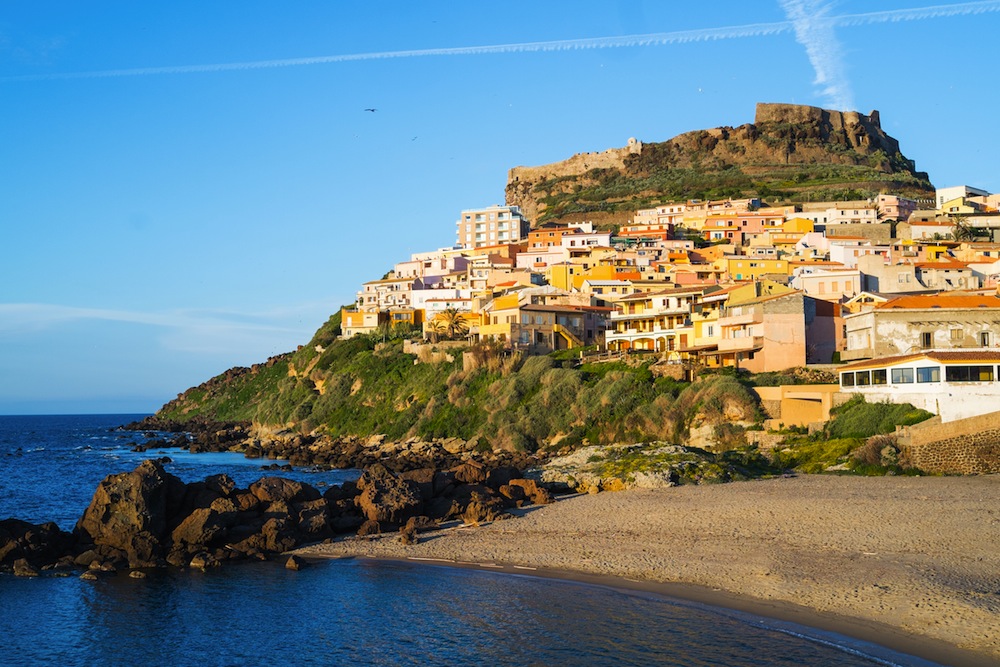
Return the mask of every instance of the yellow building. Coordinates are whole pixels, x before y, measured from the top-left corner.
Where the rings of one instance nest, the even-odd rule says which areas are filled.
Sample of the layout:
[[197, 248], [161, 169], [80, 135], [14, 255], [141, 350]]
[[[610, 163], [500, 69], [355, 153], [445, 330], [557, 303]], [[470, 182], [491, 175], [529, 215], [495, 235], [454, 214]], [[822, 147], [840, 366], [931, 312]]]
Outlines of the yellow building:
[[610, 309], [586, 306], [569, 306], [550, 304], [521, 303], [516, 294], [499, 297], [486, 306], [477, 333], [478, 340], [492, 340], [504, 342], [508, 346], [526, 350], [530, 353], [543, 354], [562, 349], [570, 349], [599, 343], [604, 333], [606, 314]]
[[705, 287], [638, 293], [621, 299], [617, 302], [618, 310], [611, 315], [605, 338], [608, 348], [615, 350], [637, 350], [663, 352], [667, 359], [681, 360], [682, 356], [681, 350], [688, 347], [693, 340], [695, 331], [691, 315], [695, 302], [706, 292]]
[[789, 262], [784, 259], [769, 259], [756, 257], [738, 256], [726, 257], [726, 270], [732, 280], [739, 281], [753, 281], [769, 275], [789, 275]]
[[341, 312], [341, 323], [342, 337], [349, 338], [360, 334], [371, 333], [377, 330], [380, 325], [388, 321], [388, 314], [375, 310], [365, 311], [344, 307]]
[[808, 219], [799, 217], [794, 217], [796, 218], [787, 219], [781, 227], [782, 231], [788, 233], [793, 233], [806, 234], [814, 231], [814, 222]]

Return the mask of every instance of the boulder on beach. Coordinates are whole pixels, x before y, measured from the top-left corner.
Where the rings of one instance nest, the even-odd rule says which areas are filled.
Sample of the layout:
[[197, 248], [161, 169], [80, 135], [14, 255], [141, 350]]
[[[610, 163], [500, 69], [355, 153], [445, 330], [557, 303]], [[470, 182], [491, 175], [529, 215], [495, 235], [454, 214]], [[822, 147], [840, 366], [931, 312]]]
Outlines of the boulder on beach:
[[367, 469], [362, 475], [358, 482], [360, 493], [354, 501], [368, 520], [394, 526], [402, 524], [411, 517], [423, 513], [423, 500], [418, 483], [399, 477], [380, 464], [376, 464]]
[[108, 476], [99, 485], [90, 504], [76, 526], [75, 533], [81, 541], [121, 550], [126, 556], [131, 567], [148, 567], [163, 565], [168, 537], [168, 517], [180, 503], [185, 491], [185, 485], [180, 479], [164, 470], [161, 464], [151, 461], [145, 461], [133, 471]]

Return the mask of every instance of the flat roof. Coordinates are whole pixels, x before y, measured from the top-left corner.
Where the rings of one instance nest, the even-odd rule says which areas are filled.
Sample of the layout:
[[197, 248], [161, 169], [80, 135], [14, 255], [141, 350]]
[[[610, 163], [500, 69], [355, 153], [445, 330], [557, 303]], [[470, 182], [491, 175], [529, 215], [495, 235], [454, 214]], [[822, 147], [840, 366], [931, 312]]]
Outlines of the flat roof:
[[917, 360], [924, 359], [941, 363], [973, 363], [977, 362], [994, 363], [1000, 362], [1000, 351], [983, 349], [975, 350], [934, 350], [918, 353], [885, 357], [857, 362], [845, 365], [838, 372], [897, 365]]

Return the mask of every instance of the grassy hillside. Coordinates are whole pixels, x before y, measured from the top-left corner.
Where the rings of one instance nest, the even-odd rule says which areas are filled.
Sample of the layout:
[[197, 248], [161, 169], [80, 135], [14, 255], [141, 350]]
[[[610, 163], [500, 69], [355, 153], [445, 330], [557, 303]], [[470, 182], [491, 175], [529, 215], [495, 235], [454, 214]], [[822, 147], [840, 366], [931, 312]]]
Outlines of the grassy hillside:
[[159, 416], [181, 422], [200, 417], [223, 420], [249, 420], [307, 431], [317, 430], [335, 436], [384, 434], [391, 439], [453, 437], [478, 440], [483, 447], [522, 451], [649, 440], [682, 441], [691, 424], [722, 424], [726, 414], [742, 414], [750, 421], [761, 419], [755, 395], [733, 377], [717, 377], [690, 384], [654, 377], [647, 364], [631, 366], [620, 363], [588, 365], [576, 368], [554, 356], [532, 357], [511, 356], [492, 346], [470, 348], [474, 367], [464, 371], [461, 353], [453, 361], [435, 364], [415, 363], [415, 356], [402, 353], [402, 341], [365, 336], [323, 344], [333, 327], [320, 330], [309, 346], [252, 369], [235, 369], [183, 394], [162, 409]]

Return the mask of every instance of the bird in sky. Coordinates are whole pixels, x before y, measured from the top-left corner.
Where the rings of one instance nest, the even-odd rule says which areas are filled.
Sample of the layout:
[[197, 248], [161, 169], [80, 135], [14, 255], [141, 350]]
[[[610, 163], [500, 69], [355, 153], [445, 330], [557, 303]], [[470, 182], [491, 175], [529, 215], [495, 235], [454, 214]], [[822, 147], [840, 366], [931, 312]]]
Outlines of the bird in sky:
[[378, 110], [375, 108], [365, 108], [364, 111], [371, 112], [375, 112]]

